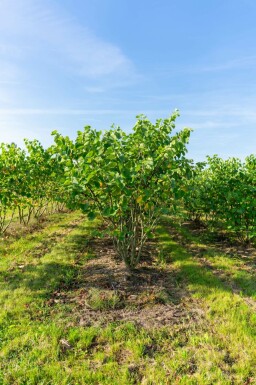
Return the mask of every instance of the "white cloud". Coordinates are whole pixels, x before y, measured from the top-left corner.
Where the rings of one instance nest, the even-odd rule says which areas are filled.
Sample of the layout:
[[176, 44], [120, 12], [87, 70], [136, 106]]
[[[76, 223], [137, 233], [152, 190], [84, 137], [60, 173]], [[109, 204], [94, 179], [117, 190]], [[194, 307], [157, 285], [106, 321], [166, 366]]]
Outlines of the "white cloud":
[[[225, 118], [227, 121], [227, 118], [233, 118], [233, 120], [237, 119], [238, 118], [245, 120], [243, 121], [251, 120], [256, 121], [256, 113], [254, 108], [252, 107], [245, 108], [238, 105], [233, 105], [235, 106], [231, 106], [209, 109], [206, 105], [206, 108], [201, 110], [197, 109], [191, 110], [187, 110], [185, 111], [187, 115], [199, 117], [208, 117]], [[219, 120], [215, 120], [216, 123]]]
[[34, 50], [42, 55], [45, 50], [45, 60], [50, 60], [60, 67], [73, 71], [83, 77], [92, 78], [111, 76], [117, 78], [126, 79], [136, 76], [134, 67], [132, 63], [125, 55], [120, 48], [94, 35], [92, 32], [64, 13], [63, 9], [55, 6], [50, 1], [28, 0], [2, 0], [0, 3], [0, 35], [0, 52], [9, 52], [10, 50], [4, 42], [5, 37], [22, 39], [23, 44], [25, 43], [25, 50]]
[[256, 63], [256, 55], [251, 55], [253, 56], [247, 56], [236, 58], [232, 60], [224, 61], [224, 60], [218, 63], [206, 65], [199, 68], [198, 67], [198, 71], [203, 72], [216, 72], [230, 70], [237, 69], [254, 68]]
[[74, 115], [95, 114], [102, 115], [106, 114], [123, 113], [129, 113], [130, 111], [125, 110], [103, 109], [88, 110], [82, 109], [64, 109], [60, 108], [46, 109], [42, 109], [18, 108], [7, 109], [9, 108], [5, 109], [0, 109], [0, 116], [4, 116], [4, 115], [8, 116], [21, 115]]
[[85, 90], [90, 93], [94, 94], [94, 93], [96, 94], [105, 92], [105, 88], [104, 87], [94, 86], [88, 86], [90, 87], [85, 87]]
[[193, 127], [193, 130], [204, 129], [202, 130], [209, 129], [228, 129], [232, 124], [232, 127], [237, 127], [241, 124], [239, 123], [233, 123], [233, 121], [231, 125], [230, 122], [227, 123], [224, 118], [222, 121], [208, 120], [203, 120], [200, 122], [191, 122], [191, 127]]

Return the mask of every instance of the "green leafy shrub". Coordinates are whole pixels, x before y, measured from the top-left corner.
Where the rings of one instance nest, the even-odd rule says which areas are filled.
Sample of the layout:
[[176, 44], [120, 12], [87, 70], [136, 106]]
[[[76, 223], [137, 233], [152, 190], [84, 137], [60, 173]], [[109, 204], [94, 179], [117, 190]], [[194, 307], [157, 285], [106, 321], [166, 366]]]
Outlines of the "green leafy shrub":
[[74, 142], [54, 131], [55, 145], [52, 150], [56, 157], [65, 166], [65, 175], [63, 182], [69, 194], [68, 205], [72, 208], [80, 208], [91, 220], [99, 213], [108, 224], [116, 250], [128, 268], [133, 269], [139, 262], [142, 250], [148, 237], [157, 224], [161, 214], [169, 207], [175, 208], [178, 200], [184, 193], [181, 187], [184, 179], [190, 170], [189, 163], [185, 158], [186, 148], [190, 133], [190, 129], [185, 129], [178, 133], [171, 135], [175, 127], [175, 121], [178, 115], [177, 110], [170, 118], [157, 120], [155, 124], [151, 123], [145, 116], [139, 116], [132, 132], [128, 135], [118, 127], [114, 127], [110, 130], [103, 133], [95, 130], [88, 126], [84, 130], [79, 132]]

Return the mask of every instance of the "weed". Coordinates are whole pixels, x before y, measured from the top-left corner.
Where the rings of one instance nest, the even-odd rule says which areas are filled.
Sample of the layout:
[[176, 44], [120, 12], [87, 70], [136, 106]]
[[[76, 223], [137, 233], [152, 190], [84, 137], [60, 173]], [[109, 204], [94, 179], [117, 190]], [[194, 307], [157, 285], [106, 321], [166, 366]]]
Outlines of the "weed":
[[121, 307], [122, 305], [122, 301], [120, 297], [116, 291], [112, 290], [101, 290], [97, 288], [91, 288], [88, 290], [87, 301], [87, 306], [94, 310], [99, 310], [116, 309]]

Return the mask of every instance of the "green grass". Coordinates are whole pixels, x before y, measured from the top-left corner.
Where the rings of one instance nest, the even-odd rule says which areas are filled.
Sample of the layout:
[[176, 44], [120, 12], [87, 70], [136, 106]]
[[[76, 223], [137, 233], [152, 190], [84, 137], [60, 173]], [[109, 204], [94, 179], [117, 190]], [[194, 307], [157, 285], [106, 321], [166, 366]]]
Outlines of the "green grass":
[[121, 299], [118, 294], [118, 293], [114, 292], [111, 290], [101, 290], [97, 288], [93, 287], [88, 290], [87, 304], [91, 309], [96, 310], [116, 309], [120, 307], [122, 304]]
[[186, 228], [178, 226], [173, 223], [172, 224], [175, 228], [188, 243], [202, 250], [199, 257], [206, 261], [220, 277], [224, 283], [225, 282], [243, 297], [249, 297], [256, 301], [256, 259], [249, 256], [241, 256], [236, 253], [226, 254], [209, 244], [208, 239], [211, 237], [206, 233], [201, 236], [192, 235]]
[[[180, 278], [187, 280], [188, 287], [195, 297], [200, 299], [206, 313], [207, 325], [207, 330], [203, 338], [196, 338], [192, 337], [193, 345], [195, 342], [196, 354], [196, 358], [202, 354], [202, 360], [197, 359], [197, 368], [198, 373], [194, 375], [199, 383], [243, 384], [247, 382], [253, 377], [252, 383], [256, 383], [256, 313], [244, 302], [242, 297], [234, 293], [230, 287], [211, 271], [201, 265], [199, 261], [192, 256], [170, 238], [168, 231], [163, 226], [159, 231], [159, 238], [165, 252], [171, 260], [173, 264], [178, 270]], [[231, 262], [228, 266], [232, 266]]]
[[[228, 282], [200, 263], [200, 258], [195, 257], [173, 240], [168, 229], [169, 221], [158, 228], [158, 236], [161, 249], [161, 263], [166, 264], [171, 263], [176, 275], [177, 285], [184, 284], [197, 302], [202, 312], [202, 320], [188, 325], [182, 323], [156, 330], [146, 330], [129, 321], [125, 322], [108, 323], [105, 327], [94, 326], [86, 327], [80, 326], [75, 314], [72, 302], [50, 302], [56, 292], [68, 295], [81, 282], [82, 266], [86, 267], [86, 262], [94, 257], [88, 243], [97, 225], [97, 221], [88, 222], [80, 213], [55, 214], [44, 229], [34, 231], [19, 239], [9, 238], [0, 242], [0, 385], [127, 385], [140, 384], [144, 385], [185, 384], [193, 385], [232, 384], [256, 384], [256, 315], [252, 308], [244, 301], [244, 295], [255, 297], [255, 291], [252, 278], [246, 290], [245, 279], [241, 285], [241, 293], [234, 293]], [[224, 255], [208, 255], [206, 250], [204, 255], [214, 267], [226, 272], [231, 270], [232, 279], [241, 271], [242, 265]], [[91, 305], [101, 310], [107, 305], [108, 309], [118, 307], [118, 300], [108, 297], [103, 293], [98, 292], [91, 295]], [[163, 292], [159, 294], [163, 302], [168, 304], [168, 293]], [[245, 274], [253, 274], [242, 269]]]

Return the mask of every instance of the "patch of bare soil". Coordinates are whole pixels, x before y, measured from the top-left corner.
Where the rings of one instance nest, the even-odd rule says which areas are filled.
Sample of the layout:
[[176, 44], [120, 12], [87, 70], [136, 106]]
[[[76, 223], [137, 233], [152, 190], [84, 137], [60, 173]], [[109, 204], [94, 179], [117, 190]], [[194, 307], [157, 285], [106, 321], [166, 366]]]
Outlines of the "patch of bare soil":
[[[156, 260], [155, 255], [156, 246], [153, 241], [147, 245], [144, 256], [140, 265], [132, 274], [128, 273], [123, 262], [118, 259], [110, 239], [95, 239], [90, 241], [90, 248], [96, 256], [82, 267], [79, 282], [79, 288], [68, 298], [75, 303], [75, 313], [78, 324], [83, 326], [98, 325], [103, 325], [109, 322], [124, 321], [131, 321], [140, 326], [147, 328], [155, 328], [178, 324], [188, 326], [192, 323], [199, 322], [203, 314], [199, 304], [190, 295], [185, 286], [177, 282], [174, 268], [170, 265], [161, 267]], [[95, 290], [103, 304], [102, 308], [95, 309], [90, 299], [91, 290]], [[116, 297], [118, 301], [104, 309], [104, 297], [106, 293], [111, 294], [109, 298]]]

